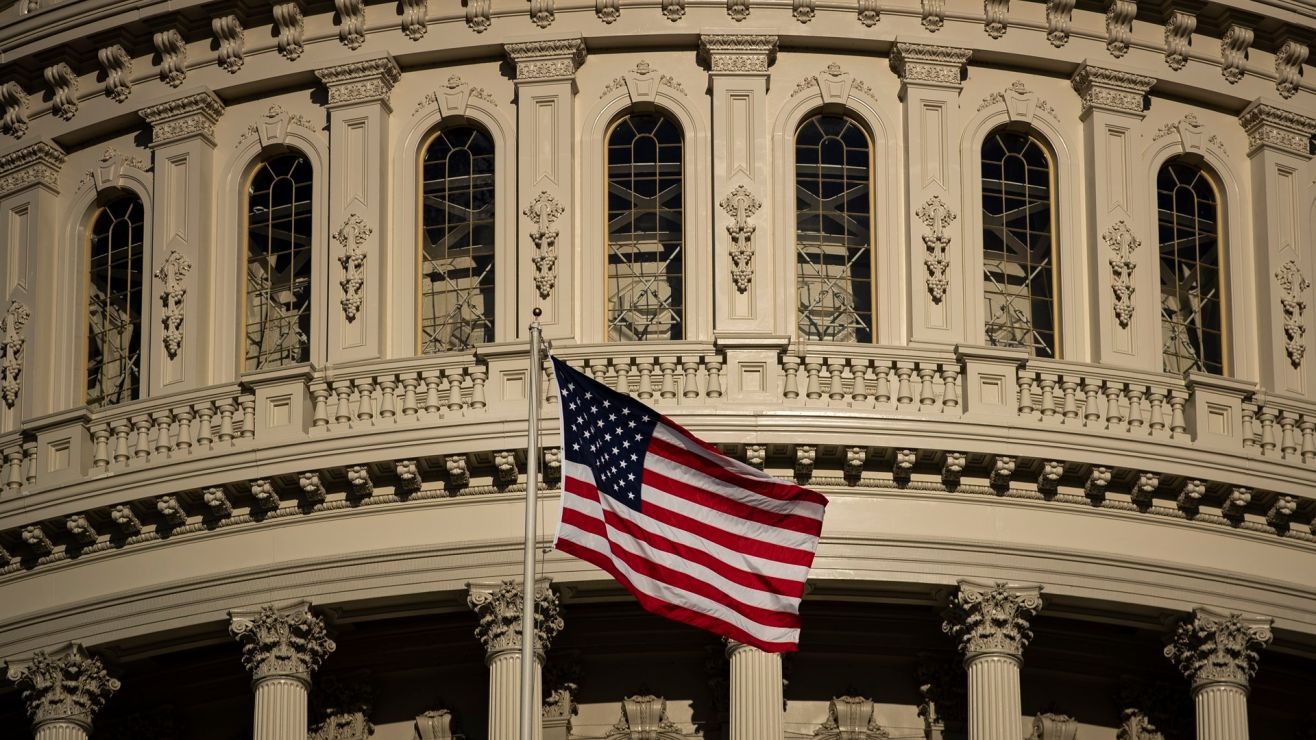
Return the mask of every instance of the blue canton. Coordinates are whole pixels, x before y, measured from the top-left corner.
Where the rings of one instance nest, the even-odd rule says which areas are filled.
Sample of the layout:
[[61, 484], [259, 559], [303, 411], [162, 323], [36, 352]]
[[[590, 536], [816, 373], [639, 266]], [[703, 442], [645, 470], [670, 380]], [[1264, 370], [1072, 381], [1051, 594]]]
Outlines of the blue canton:
[[554, 371], [558, 382], [564, 436], [563, 445], [567, 460], [591, 467], [598, 491], [637, 511], [641, 510], [641, 491], [645, 456], [658, 419], [658, 414], [647, 406], [607, 387], [553, 358]]

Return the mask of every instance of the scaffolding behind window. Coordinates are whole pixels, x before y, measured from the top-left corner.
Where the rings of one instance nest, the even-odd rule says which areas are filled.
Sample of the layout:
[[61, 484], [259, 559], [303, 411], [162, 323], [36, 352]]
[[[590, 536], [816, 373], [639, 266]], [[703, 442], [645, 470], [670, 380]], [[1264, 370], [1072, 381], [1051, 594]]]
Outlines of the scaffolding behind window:
[[422, 250], [420, 276], [421, 315], [420, 348], [422, 354], [468, 349], [478, 344], [494, 341], [494, 151], [491, 139], [482, 131], [468, 125], [441, 130], [426, 149], [421, 165]]
[[613, 341], [682, 339], [684, 326], [682, 132], [674, 122], [658, 114], [632, 114], [621, 119], [610, 132], [607, 143], [608, 308], [607, 315], [608, 338]]
[[144, 213], [140, 199], [133, 195], [125, 195], [108, 202], [94, 216], [90, 227], [86, 399], [88, 406], [100, 407], [131, 401], [140, 397], [142, 332]]
[[805, 121], [798, 131], [795, 148], [796, 210], [796, 281], [799, 332], [802, 338], [827, 341], [873, 342], [873, 282], [871, 172], [871, 148], [867, 134], [852, 120], [838, 115], [817, 115]]
[[248, 189], [247, 206], [247, 261], [245, 336], [245, 369], [250, 370], [267, 369], [309, 361], [311, 325], [312, 261], [312, 169], [309, 160], [299, 152], [273, 156], [257, 166]]
[[1177, 373], [1193, 370], [1216, 374], [1224, 374], [1223, 311], [1218, 202], [1215, 188], [1202, 168], [1171, 160], [1160, 169], [1157, 180], [1163, 358], [1164, 371]]
[[1051, 161], [1043, 145], [1031, 135], [999, 130], [988, 136], [982, 147], [983, 252], [986, 341], [989, 345], [1025, 348], [1034, 356], [1050, 358], [1056, 355], [1052, 181]]

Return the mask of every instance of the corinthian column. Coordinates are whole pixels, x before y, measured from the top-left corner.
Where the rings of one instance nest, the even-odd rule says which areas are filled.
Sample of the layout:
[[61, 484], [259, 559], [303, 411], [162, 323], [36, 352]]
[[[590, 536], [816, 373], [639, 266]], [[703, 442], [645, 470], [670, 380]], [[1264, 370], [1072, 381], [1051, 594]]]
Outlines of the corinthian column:
[[[519, 740], [520, 700], [522, 587], [511, 580], [498, 583], [468, 583], [468, 604], [479, 616], [479, 624], [475, 632], [486, 650], [486, 663], [489, 668], [489, 712], [487, 740]], [[559, 612], [556, 594], [550, 590], [550, 579], [540, 579], [534, 584], [535, 614], [534, 657], [535, 704], [531, 709], [536, 717], [542, 713], [541, 692], [544, 657], [550, 642], [562, 628], [564, 624]], [[536, 722], [534, 740], [542, 740], [542, 722]]]
[[87, 654], [81, 645], [74, 643], [49, 653], [38, 651], [29, 658], [6, 662], [8, 678], [16, 683], [20, 689], [32, 721], [35, 740], [87, 740], [91, 732], [93, 716], [120, 687], [120, 681], [110, 677], [99, 659]]
[[308, 722], [307, 700], [312, 673], [336, 646], [328, 637], [322, 620], [310, 612], [310, 602], [303, 601], [278, 608], [271, 606], [230, 611], [230, 634], [241, 643], [243, 664], [252, 673], [255, 703], [253, 740], [285, 740], [306, 737]]
[[1197, 740], [1248, 740], [1247, 701], [1250, 679], [1257, 671], [1260, 650], [1272, 640], [1271, 619], [1246, 618], [1238, 614], [1226, 614], [1198, 607], [1192, 617], [1179, 624], [1171, 644], [1164, 649], [1164, 654], [1173, 661], [1190, 681], [1195, 707]]
[[780, 654], [763, 652], [757, 648], [732, 640], [727, 640], [726, 652], [730, 663], [730, 740], [762, 740], [766, 738], [779, 738], [783, 736], [783, 708], [782, 663]]
[[968, 675], [968, 740], [1012, 740], [1022, 735], [1020, 683], [1019, 677], [1023, 648], [1033, 639], [1028, 620], [1042, 607], [1041, 586], [1029, 585], [986, 584], [960, 580], [959, 590], [952, 599], [942, 629], [958, 641]]

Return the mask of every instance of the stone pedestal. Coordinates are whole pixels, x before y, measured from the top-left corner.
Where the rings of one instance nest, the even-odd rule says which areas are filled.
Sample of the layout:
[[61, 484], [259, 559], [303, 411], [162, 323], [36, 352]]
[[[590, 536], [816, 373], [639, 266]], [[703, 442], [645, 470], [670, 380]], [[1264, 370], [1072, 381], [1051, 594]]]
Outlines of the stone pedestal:
[[230, 634], [242, 644], [243, 664], [252, 673], [255, 704], [253, 723], [253, 740], [287, 740], [306, 736], [308, 723], [308, 696], [312, 674], [336, 646], [328, 637], [322, 620], [310, 612], [310, 603], [304, 601], [277, 608], [272, 606], [230, 611]]
[[[489, 668], [489, 706], [487, 740], [527, 740], [519, 737], [520, 715], [521, 639], [522, 587], [512, 580], [499, 583], [468, 583], [468, 604], [481, 619], [476, 634], [486, 650], [486, 663]], [[536, 717], [542, 715], [542, 669], [545, 651], [564, 623], [558, 611], [557, 598], [550, 588], [551, 581], [543, 579], [535, 583], [533, 595], [535, 602], [534, 668], [533, 673], [535, 699], [532, 711]], [[533, 740], [542, 740], [543, 732], [542, 722], [535, 722]]]
[[1190, 681], [1195, 708], [1196, 740], [1248, 740], [1247, 701], [1250, 679], [1257, 672], [1260, 651], [1272, 640], [1270, 619], [1245, 617], [1238, 614], [1227, 614], [1200, 607], [1176, 629], [1172, 643], [1163, 651]]
[[16, 683], [23, 694], [36, 740], [87, 740], [91, 734], [93, 716], [120, 687], [120, 681], [110, 677], [100, 659], [88, 655], [80, 644], [70, 644], [50, 653], [38, 651], [28, 659], [6, 662], [8, 678]]
[[730, 665], [730, 740], [762, 740], [766, 738], [779, 738], [783, 736], [783, 706], [782, 663], [780, 654], [764, 652], [755, 648], [729, 639], [726, 650]]

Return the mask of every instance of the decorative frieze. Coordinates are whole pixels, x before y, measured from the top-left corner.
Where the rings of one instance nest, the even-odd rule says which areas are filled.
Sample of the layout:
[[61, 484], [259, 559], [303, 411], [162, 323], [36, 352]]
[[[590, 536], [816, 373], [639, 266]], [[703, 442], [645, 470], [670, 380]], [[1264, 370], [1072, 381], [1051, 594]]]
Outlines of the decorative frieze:
[[531, 21], [540, 28], [546, 28], [554, 22], [555, 18], [555, 0], [530, 0], [530, 6], [529, 11]]
[[98, 50], [97, 57], [102, 70], [105, 76], [104, 89], [105, 95], [116, 102], [122, 103], [130, 96], [131, 88], [132, 58], [120, 44], [114, 44]]
[[605, 736], [605, 740], [685, 740], [686, 736], [675, 723], [668, 718], [665, 699], [654, 695], [637, 695], [624, 698], [621, 703], [621, 716]]
[[857, 0], [857, 20], [866, 27], [872, 27], [880, 20], [880, 9], [877, 0]]
[[328, 104], [332, 107], [365, 103], [377, 103], [388, 104], [391, 90], [400, 78], [400, 71], [390, 54], [383, 57], [316, 70], [315, 73], [328, 90]]
[[212, 19], [211, 26], [218, 45], [218, 64], [220, 68], [231, 74], [236, 74], [242, 67], [244, 63], [244, 50], [245, 34], [241, 22], [237, 16], [230, 14]]
[[1164, 31], [1165, 49], [1165, 59], [1168, 66], [1173, 70], [1180, 70], [1185, 66], [1188, 60], [1188, 52], [1191, 41], [1191, 36], [1197, 26], [1197, 19], [1194, 14], [1180, 9], [1171, 9], [1165, 23]]
[[1149, 506], [1153, 503], [1155, 494], [1160, 484], [1160, 475], [1154, 472], [1143, 471], [1139, 472], [1130, 492], [1131, 499], [1137, 506]]
[[214, 93], [208, 90], [142, 109], [139, 113], [152, 127], [152, 146], [156, 147], [195, 136], [199, 136], [214, 145], [214, 127], [225, 110], [224, 105]]
[[18, 150], [0, 156], [0, 197], [34, 185], [40, 185], [57, 192], [59, 170], [63, 167], [66, 158], [64, 153], [59, 147], [48, 141], [43, 140]]
[[944, 26], [945, 16], [945, 0], [921, 0], [921, 23], [925, 29], [930, 33], [934, 33], [939, 30]]
[[74, 643], [50, 652], [38, 651], [26, 660], [7, 661], [7, 677], [17, 684], [35, 730], [54, 722], [71, 723], [90, 733], [94, 716], [121, 687], [120, 681], [111, 677], [100, 659], [87, 653], [80, 644]]
[[732, 241], [729, 251], [732, 281], [740, 293], [744, 293], [748, 290], [753, 278], [753, 237], [756, 227], [748, 221], [761, 208], [761, 202], [742, 184], [737, 187], [720, 202], [720, 206], [732, 219], [725, 227]]
[[355, 50], [361, 47], [365, 41], [365, 5], [364, 0], [333, 0], [339, 19], [338, 37], [341, 44], [351, 50]]
[[1285, 350], [1294, 369], [1301, 365], [1305, 352], [1305, 338], [1306, 329], [1303, 318], [1307, 305], [1304, 295], [1311, 286], [1294, 260], [1289, 260], [1273, 274], [1281, 290], [1279, 298], [1283, 316], [1283, 329], [1285, 336]]
[[467, 26], [476, 33], [487, 31], [491, 24], [491, 6], [492, 0], [467, 0], [466, 4], [465, 21]]
[[3, 339], [3, 343], [0, 347], [0, 394], [8, 408], [13, 408], [17, 401], [21, 387], [25, 340], [24, 329], [31, 318], [31, 312], [24, 303], [13, 299], [0, 322], [0, 335]]
[[776, 58], [778, 39], [776, 35], [752, 34], [700, 34], [700, 57], [712, 73], [765, 73]]
[[1067, 44], [1070, 37], [1072, 14], [1077, 0], [1046, 0], [1046, 10], [1047, 36], [1048, 40], [1054, 47], [1059, 48]]
[[161, 319], [163, 326], [162, 342], [170, 359], [176, 358], [183, 340], [184, 302], [186, 291], [183, 283], [193, 267], [191, 261], [184, 255], [176, 250], [171, 251], [159, 268], [154, 272], [154, 276], [164, 284], [159, 298], [163, 306], [163, 314]]
[[1251, 45], [1255, 35], [1253, 29], [1239, 23], [1231, 23], [1221, 39], [1221, 55], [1222, 59], [1221, 72], [1225, 79], [1232, 84], [1239, 82], [1244, 76], [1248, 50]]
[[54, 115], [66, 121], [72, 120], [78, 110], [78, 77], [67, 63], [61, 62], [43, 69], [43, 76], [51, 93], [51, 110]]
[[1302, 66], [1309, 56], [1309, 46], [1295, 39], [1285, 39], [1275, 54], [1276, 82], [1276, 90], [1284, 98], [1290, 98], [1298, 92], [1301, 74]]
[[1238, 118], [1246, 133], [1249, 141], [1248, 154], [1252, 154], [1262, 147], [1268, 147], [1307, 159], [1311, 158], [1310, 149], [1311, 134], [1316, 133], [1316, 119], [1273, 106], [1258, 100], [1248, 106]]
[[1246, 690], [1258, 667], [1259, 653], [1273, 638], [1271, 627], [1272, 620], [1264, 618], [1249, 618], [1237, 613], [1223, 613], [1200, 606], [1175, 629], [1171, 643], [1165, 647], [1164, 653], [1191, 682], [1194, 693], [1209, 686], [1223, 684], [1236, 686]]
[[994, 39], [998, 39], [1004, 36], [1008, 29], [1009, 0], [984, 0], [984, 10], [985, 16], [984, 29], [988, 36]]
[[298, 59], [304, 51], [304, 15], [300, 0], [272, 4], [272, 10], [276, 28], [278, 33], [277, 40], [277, 46], [279, 54], [290, 61]]
[[355, 320], [363, 306], [364, 296], [363, 292], [365, 280], [366, 243], [374, 231], [359, 214], [351, 213], [334, 233], [333, 238], [339, 245], [341, 254], [337, 259], [343, 270], [343, 275], [339, 282], [344, 295], [340, 301], [345, 319], [350, 322]]
[[938, 87], [960, 88], [964, 67], [973, 54], [969, 49], [903, 42], [898, 41], [893, 48], [890, 59], [890, 66], [904, 85], [917, 84]]
[[171, 87], [179, 87], [184, 81], [186, 77], [186, 44], [180, 33], [174, 29], [169, 29], [164, 31], [156, 32], [152, 38], [154, 47], [161, 60], [159, 74], [160, 80]]
[[573, 78], [576, 71], [583, 62], [586, 55], [586, 50], [582, 39], [578, 37], [571, 38], [512, 43], [504, 44], [504, 50], [509, 60], [515, 68], [517, 81], [535, 80], [556, 80]]
[[1106, 15], [1107, 48], [1110, 54], [1117, 58], [1124, 56], [1129, 51], [1129, 45], [1132, 40], [1132, 24], [1137, 12], [1137, 3], [1133, 0], [1109, 0]]
[[0, 133], [12, 136], [16, 139], [20, 139], [27, 133], [29, 126], [28, 114], [29, 96], [17, 82], [9, 81], [0, 86], [0, 108], [3, 108], [3, 115], [0, 115]]
[[[475, 634], [485, 648], [487, 661], [500, 653], [520, 651], [522, 642], [522, 586], [517, 582], [506, 580], [495, 584], [468, 584], [468, 604], [477, 614], [479, 621]], [[532, 597], [534, 601], [534, 652], [541, 662], [552, 640], [565, 624], [559, 612], [557, 595], [552, 591], [548, 578], [535, 581]]]
[[560, 203], [547, 191], [541, 191], [522, 212], [531, 224], [530, 238], [535, 246], [535, 253], [531, 260], [535, 270], [534, 281], [539, 297], [545, 299], [550, 297], [556, 283], [557, 250], [555, 246], [560, 232], [552, 226], [565, 211], [564, 206]]
[[267, 605], [256, 608], [231, 610], [229, 633], [241, 644], [243, 665], [252, 673], [255, 683], [270, 678], [292, 678], [305, 683], [326, 657], [337, 648], [329, 638], [322, 619], [310, 612], [310, 602], [302, 601], [281, 607]]
[[1111, 286], [1115, 297], [1114, 312], [1117, 320], [1122, 328], [1128, 328], [1134, 313], [1133, 295], [1135, 291], [1134, 272], [1137, 264], [1132, 255], [1141, 244], [1126, 222], [1122, 220], [1111, 225], [1101, 237], [1112, 255], [1109, 259], [1111, 270]]
[[1071, 84], [1081, 99], [1083, 115], [1098, 110], [1143, 116], [1144, 98], [1155, 83], [1155, 79], [1122, 71], [1092, 66], [1085, 63], [1079, 68], [1071, 79]]
[[1029, 621], [1042, 607], [1041, 586], [1010, 585], [1005, 583], [986, 584], [962, 580], [945, 613], [942, 630], [957, 641], [961, 652], [970, 657], [987, 654], [1001, 654], [1018, 658], [1033, 637]]
[[924, 224], [928, 231], [922, 237], [927, 254], [924, 260], [926, 272], [926, 284], [928, 292], [934, 302], [940, 303], [945, 299], [949, 286], [949, 267], [948, 248], [951, 242], [947, 228], [957, 217], [938, 195], [933, 195], [915, 212], [915, 216]]

